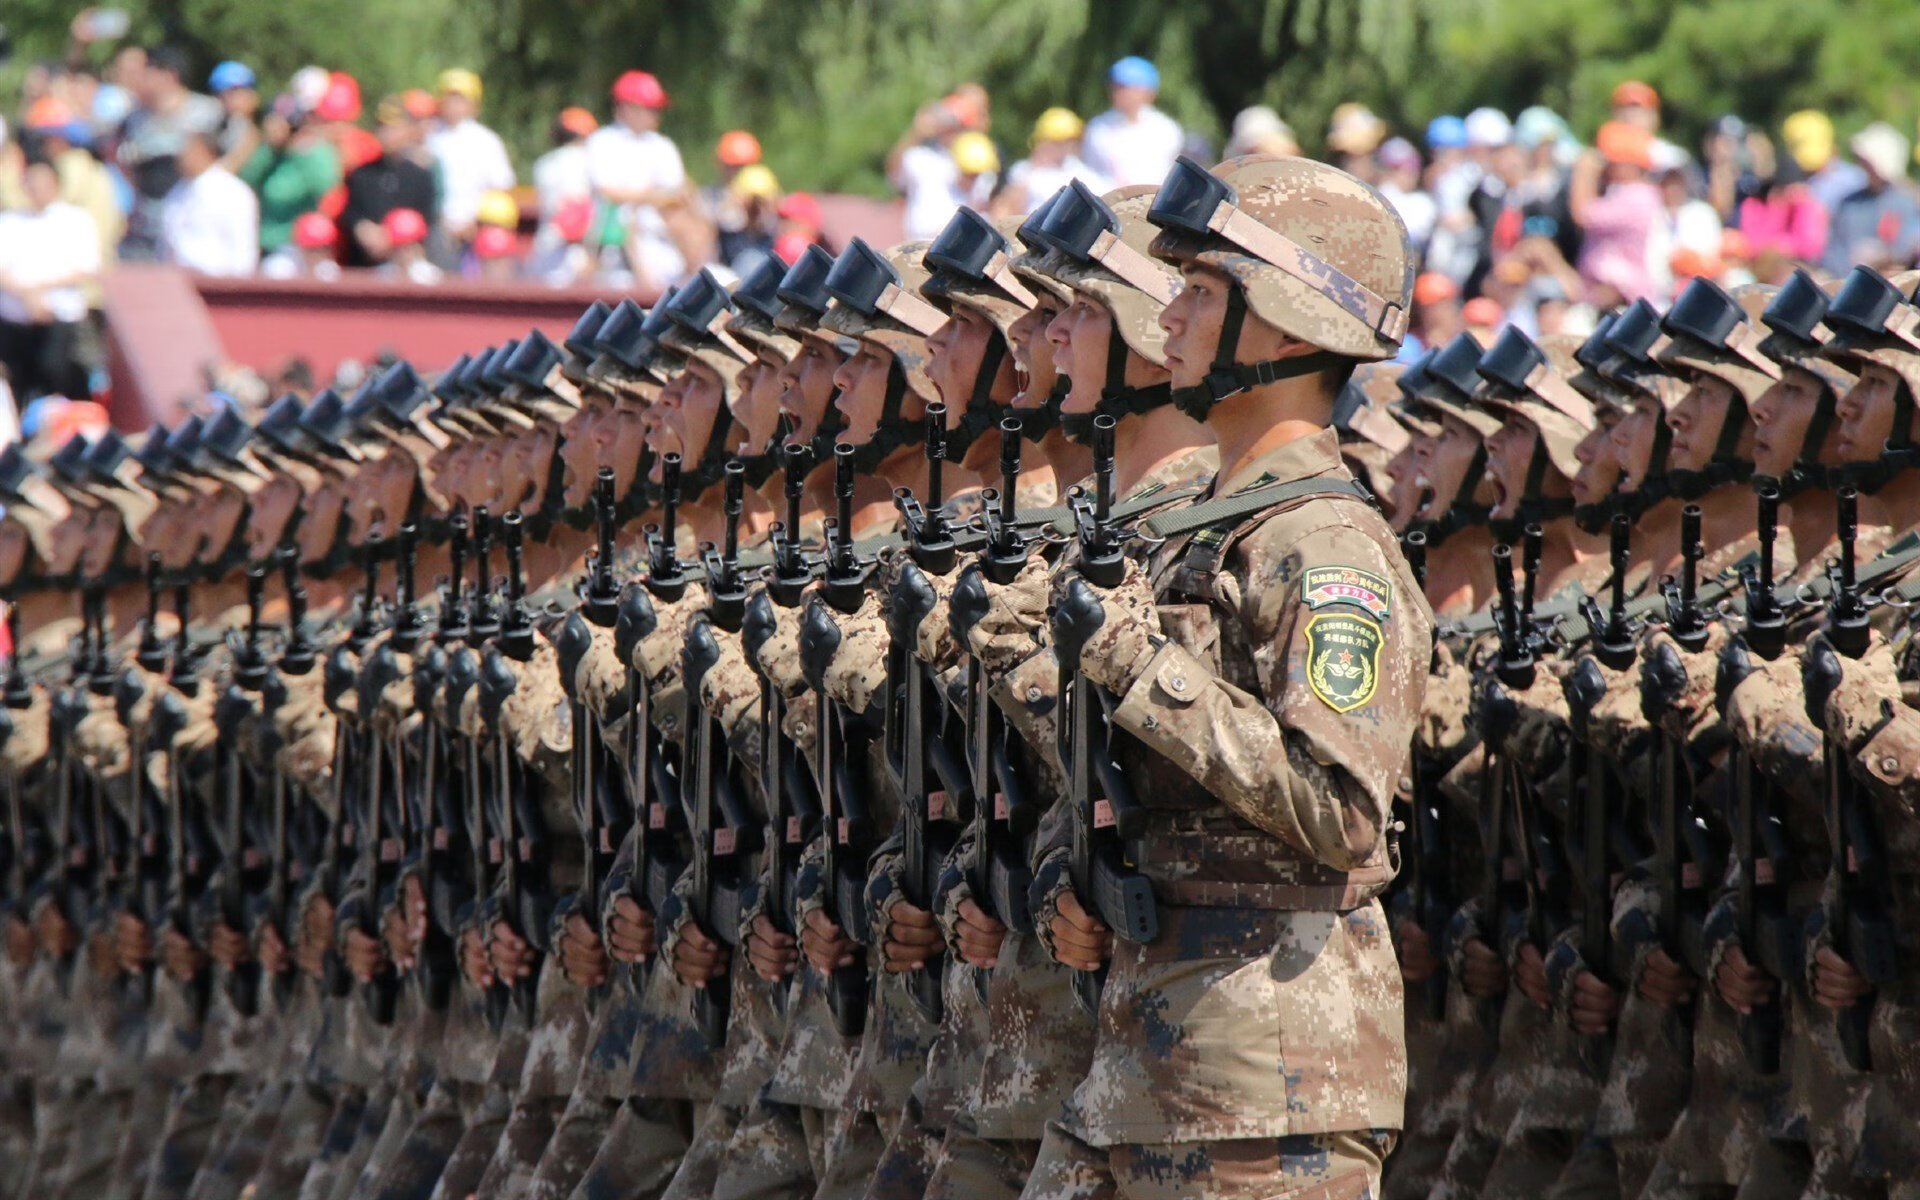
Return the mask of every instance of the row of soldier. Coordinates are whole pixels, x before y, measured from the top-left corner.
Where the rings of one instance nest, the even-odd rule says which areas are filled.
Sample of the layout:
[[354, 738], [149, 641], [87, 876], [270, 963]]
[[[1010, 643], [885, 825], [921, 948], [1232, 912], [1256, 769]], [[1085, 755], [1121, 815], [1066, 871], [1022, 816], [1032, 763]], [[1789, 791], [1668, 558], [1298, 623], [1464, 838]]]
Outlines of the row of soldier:
[[1912, 1185], [1899, 942], [1905, 575], [1920, 541], [1903, 533], [1920, 308], [1874, 274], [1731, 297], [1698, 283], [1666, 314], [1626, 309], [1583, 344], [1458, 341], [1397, 372], [1408, 282], [1404, 231], [1376, 193], [1318, 163], [1253, 158], [1100, 197], [1072, 186], [1017, 230], [962, 212], [935, 243], [810, 255], [727, 288], [704, 274], [653, 308], [594, 306], [558, 347], [537, 334], [458, 363], [428, 384], [401, 364], [356, 393], [65, 447], [46, 464], [0, 459], [0, 560], [22, 648], [6, 686], [8, 1115], [12, 1193], [234, 1196], [1488, 1195], [1879, 1194]]

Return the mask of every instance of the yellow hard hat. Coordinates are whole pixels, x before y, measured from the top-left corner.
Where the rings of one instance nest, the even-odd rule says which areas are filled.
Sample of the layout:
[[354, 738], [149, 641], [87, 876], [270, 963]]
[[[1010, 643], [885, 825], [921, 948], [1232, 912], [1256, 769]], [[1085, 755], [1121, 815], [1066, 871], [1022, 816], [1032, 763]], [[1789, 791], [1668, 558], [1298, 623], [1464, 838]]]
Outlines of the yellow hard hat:
[[753, 163], [740, 168], [729, 185], [729, 190], [737, 196], [759, 198], [765, 200], [777, 199], [780, 190], [778, 181], [771, 169], [762, 163]]
[[511, 193], [503, 190], [490, 190], [481, 195], [476, 212], [476, 219], [479, 224], [495, 226], [511, 230], [517, 228], [520, 214], [517, 203]]
[[1835, 131], [1831, 120], [1824, 112], [1813, 109], [1804, 109], [1791, 114], [1783, 121], [1782, 136], [1790, 154], [1803, 171], [1811, 172], [1819, 170], [1832, 159], [1835, 148]]
[[1084, 123], [1078, 115], [1068, 108], [1055, 106], [1046, 110], [1036, 120], [1030, 139], [1031, 145], [1046, 142], [1075, 140], [1081, 137], [1084, 129]]
[[999, 160], [997, 150], [987, 134], [969, 130], [956, 136], [950, 146], [950, 155], [963, 174], [974, 175], [984, 174], [998, 170]]
[[463, 96], [476, 105], [482, 101], [483, 90], [482, 81], [478, 74], [471, 70], [463, 68], [451, 68], [441, 72], [437, 79], [436, 92], [440, 94], [453, 94]]

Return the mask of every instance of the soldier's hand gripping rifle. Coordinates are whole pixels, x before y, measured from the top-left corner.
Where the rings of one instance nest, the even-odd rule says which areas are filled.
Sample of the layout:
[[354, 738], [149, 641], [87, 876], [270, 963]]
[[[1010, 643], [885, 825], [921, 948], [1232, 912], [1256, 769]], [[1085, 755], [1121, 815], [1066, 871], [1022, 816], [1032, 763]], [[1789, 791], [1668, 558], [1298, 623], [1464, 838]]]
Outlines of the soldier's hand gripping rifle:
[[[910, 562], [902, 566], [890, 592], [888, 665], [889, 688], [885, 731], [886, 759], [902, 791], [902, 898], [923, 912], [932, 910], [942, 864], [956, 839], [951, 817], [970, 806], [971, 786], [947, 738], [944, 691], [935, 670], [916, 655], [918, 628], [938, 604], [938, 595], [928, 575], [944, 576], [952, 572], [957, 551], [943, 510], [942, 471], [946, 450], [945, 405], [928, 404], [926, 419], [928, 493], [924, 507], [908, 488], [894, 494], [909, 540]], [[900, 980], [919, 1011], [932, 1024], [941, 1021], [943, 948], [937, 948], [921, 969], [904, 973]], [[1003, 466], [1010, 451], [1014, 478], [1018, 478], [1018, 437], [1003, 442]]]
[[[1069, 493], [1078, 537], [1078, 577], [1070, 582], [1051, 623], [1059, 669], [1061, 760], [1066, 766], [1071, 838], [1068, 874], [1078, 900], [1119, 938], [1138, 943], [1150, 942], [1159, 934], [1157, 907], [1150, 882], [1134, 865], [1142, 860], [1140, 841], [1145, 832], [1145, 813], [1112, 753], [1113, 714], [1118, 698], [1086, 677], [1078, 665], [1084, 646], [1105, 620], [1104, 606], [1095, 588], [1117, 588], [1126, 578], [1125, 536], [1111, 523], [1114, 421], [1105, 415], [1095, 419], [1094, 446], [1095, 494]], [[1089, 1014], [1097, 1011], [1107, 967], [1076, 973], [1072, 987], [1077, 1000]]]
[[[1786, 891], [1787, 844], [1778, 815], [1774, 782], [1753, 757], [1736, 744], [1727, 764], [1735, 785], [1734, 853], [1740, 867], [1735, 900], [1738, 937], [1747, 958], [1778, 981], [1797, 978], [1800, 971], [1802, 937], [1797, 922], [1789, 918]], [[1747, 649], [1771, 662], [1785, 649], [1785, 613], [1775, 594], [1774, 560], [1780, 488], [1771, 481], [1756, 483], [1759, 553], [1758, 563], [1741, 569], [1746, 605], [1743, 640]], [[1783, 1009], [1777, 996], [1736, 1017], [1745, 1060], [1756, 1073], [1770, 1075], [1779, 1072], [1784, 1028]], [[1723, 653], [1720, 690], [1731, 691], [1726, 657]]]
[[815, 758], [815, 783], [823, 803], [821, 872], [825, 910], [855, 946], [853, 964], [833, 970], [826, 981], [829, 1006], [837, 1031], [845, 1038], [859, 1037], [864, 1030], [869, 990], [867, 947], [872, 937], [864, 902], [868, 857], [875, 833], [873, 816], [852, 769], [872, 737], [861, 714], [853, 714], [827, 694], [824, 675], [842, 639], [839, 627], [827, 608], [849, 615], [861, 606], [871, 568], [856, 556], [851, 528], [854, 447], [843, 443], [836, 445], [836, 517], [829, 523], [827, 572], [820, 602], [808, 605], [799, 640], [803, 672], [816, 694], [819, 716]]
[[[1643, 708], [1657, 730], [1660, 753], [1655, 840], [1659, 864], [1657, 877], [1664, 948], [1670, 958], [1702, 979], [1708, 974], [1705, 926], [1708, 877], [1716, 860], [1695, 808], [1696, 775], [1685, 733], [1675, 733], [1664, 718], [1686, 686], [1686, 667], [1670, 644], [1660, 643], [1643, 668]], [[1701, 539], [1701, 508], [1691, 503], [1681, 510], [1682, 567], [1679, 579], [1662, 581], [1669, 633], [1682, 650], [1696, 654], [1706, 647], [1708, 635], [1705, 616], [1697, 601], [1698, 564], [1705, 554]]]
[[[176, 740], [189, 723], [189, 713], [176, 690], [161, 693], [154, 702], [149, 734], [152, 747], [167, 754], [168, 767], [163, 798], [167, 816], [168, 874], [165, 891], [165, 921], [176, 933], [193, 938], [191, 914], [206, 867], [200, 850], [204, 842], [186, 814], [185, 769]], [[182, 987], [193, 1013], [204, 1016], [209, 999], [211, 982], [209, 972], [202, 966], [190, 980], [182, 981]]]
[[1517, 813], [1519, 773], [1502, 747], [1517, 718], [1517, 710], [1507, 690], [1525, 690], [1535, 681], [1536, 665], [1515, 587], [1511, 547], [1501, 543], [1492, 549], [1497, 596], [1495, 615], [1498, 645], [1494, 676], [1500, 686], [1482, 690], [1479, 714], [1490, 763], [1484, 777], [1482, 842], [1486, 863], [1482, 881], [1481, 910], [1493, 948], [1504, 955], [1511, 944], [1526, 934], [1530, 888], [1525, 867], [1527, 849]]
[[[392, 795], [398, 808], [403, 775], [393, 760], [396, 753], [377, 728], [377, 714], [385, 688], [403, 677], [401, 668], [390, 641], [377, 646], [361, 665], [358, 701], [364, 740], [362, 838], [359, 844], [360, 904], [360, 930], [375, 941], [383, 940], [380, 919], [383, 898], [399, 868], [402, 847], [397, 832], [386, 827], [388, 797]], [[364, 998], [374, 1022], [389, 1025], [396, 1014], [399, 982], [395, 966], [382, 954], [376, 974], [365, 983]]]
[[[230, 640], [235, 680], [223, 694], [214, 714], [220, 737], [217, 751], [224, 835], [219, 904], [220, 921], [239, 934], [249, 931], [247, 881], [258, 852], [250, 853], [245, 825], [246, 811], [258, 788], [238, 749], [244, 722], [254, 714], [269, 669], [261, 642], [260, 618], [266, 579], [265, 568], [255, 566], [246, 571], [249, 617], [244, 636]], [[250, 958], [227, 970], [225, 990], [236, 1012], [246, 1017], [259, 1011], [260, 963]]]
[[[1828, 887], [1827, 923], [1834, 950], [1877, 990], [1898, 978], [1896, 940], [1890, 914], [1888, 874], [1884, 843], [1851, 771], [1852, 748], [1827, 732], [1824, 745], [1827, 780], [1827, 820], [1835, 882]], [[1858, 660], [1870, 646], [1869, 605], [1856, 579], [1857, 490], [1849, 485], [1837, 494], [1840, 555], [1830, 571], [1832, 589], [1825, 627], [1826, 640], [1840, 657]], [[1878, 996], [1870, 992], [1837, 1014], [1837, 1029], [1845, 1059], [1855, 1070], [1868, 1071], [1875, 1067], [1868, 1036]], [[1811, 656], [1806, 667], [1808, 716], [1824, 730], [1831, 730], [1825, 714], [1826, 700], [1839, 680], [1841, 666], [1822, 652]]]

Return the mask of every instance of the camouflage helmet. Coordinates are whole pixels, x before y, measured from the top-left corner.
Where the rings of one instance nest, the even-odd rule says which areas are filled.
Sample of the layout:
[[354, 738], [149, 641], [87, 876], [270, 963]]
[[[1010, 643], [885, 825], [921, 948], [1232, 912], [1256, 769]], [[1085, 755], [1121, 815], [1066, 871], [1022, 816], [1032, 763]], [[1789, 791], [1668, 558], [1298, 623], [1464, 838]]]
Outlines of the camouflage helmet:
[[1033, 291], [1012, 271], [1013, 239], [1020, 223], [1018, 217], [991, 221], [973, 209], [962, 207], [929, 245], [922, 264], [932, 275], [919, 289], [928, 301], [949, 314], [954, 305], [966, 306], [986, 318], [1005, 338], [1014, 323], [1031, 310], [1034, 303]]
[[701, 268], [664, 306], [667, 325], [659, 337], [659, 344], [711, 369], [719, 376], [730, 399], [738, 369], [756, 356], [726, 331], [726, 324], [737, 309], [726, 288], [709, 268]]
[[1596, 415], [1603, 411], [1623, 416], [1632, 408], [1632, 398], [1626, 388], [1603, 373], [1612, 353], [1605, 341], [1617, 314], [1609, 312], [1601, 316], [1594, 329], [1574, 352], [1574, 359], [1579, 369], [1567, 378], [1568, 384], [1596, 406]]
[[1597, 424], [1593, 405], [1566, 381], [1580, 369], [1575, 357], [1581, 340], [1571, 336], [1552, 336], [1536, 342], [1510, 325], [1493, 347], [1484, 354], [1476, 368], [1484, 381], [1475, 397], [1482, 408], [1511, 417], [1522, 417], [1534, 427], [1551, 465], [1564, 476], [1572, 478], [1580, 468], [1573, 449]]
[[1052, 245], [1051, 252], [1034, 266], [1064, 288], [1094, 297], [1112, 316], [1114, 328], [1129, 350], [1159, 367], [1165, 364], [1165, 331], [1159, 326], [1159, 315], [1180, 289], [1178, 276], [1146, 253], [1155, 232], [1147, 220], [1154, 189], [1144, 185], [1123, 187], [1098, 196], [1077, 179], [1054, 198], [1041, 225], [1040, 236]]
[[1371, 186], [1331, 165], [1304, 158], [1249, 155], [1227, 160], [1210, 173], [1190, 158], [1180, 157], [1155, 196], [1149, 219], [1162, 230], [1152, 243], [1152, 253], [1172, 263], [1194, 262], [1218, 270], [1237, 284], [1248, 310], [1278, 331], [1332, 354], [1365, 361], [1394, 358], [1404, 337], [1416, 264], [1405, 225], [1392, 205]]
[[1426, 355], [1411, 369], [1401, 375], [1398, 382], [1408, 404], [1417, 411], [1423, 408], [1440, 417], [1450, 417], [1484, 439], [1497, 433], [1504, 423], [1504, 414], [1490, 410], [1476, 400], [1481, 384], [1477, 371], [1482, 351], [1471, 333], [1462, 332], [1449, 342]]
[[1071, 302], [1071, 290], [1059, 283], [1047, 268], [1049, 256], [1059, 253], [1045, 240], [1041, 230], [1047, 213], [1058, 198], [1058, 192], [1038, 206], [1019, 224], [1014, 236], [1018, 247], [1011, 264], [1014, 274], [1037, 292], [1042, 291], [1052, 295], [1063, 304]]
[[1770, 332], [1758, 345], [1759, 352], [1784, 368], [1797, 368], [1817, 378], [1824, 386], [1830, 398], [1846, 391], [1854, 385], [1858, 377], [1835, 358], [1823, 354], [1823, 349], [1834, 333], [1824, 322], [1832, 299], [1826, 289], [1805, 268], [1798, 268], [1773, 294], [1759, 320]]
[[1894, 371], [1904, 381], [1911, 399], [1920, 400], [1920, 308], [1913, 299], [1920, 271], [1905, 271], [1888, 278], [1870, 267], [1856, 267], [1836, 292], [1824, 320], [1834, 334], [1822, 350], [1827, 356], [1853, 368], [1871, 361]]
[[925, 371], [928, 354], [925, 339], [943, 324], [946, 317], [918, 294], [930, 276], [922, 261], [929, 243], [920, 240], [902, 243], [881, 254], [857, 236], [836, 260], [825, 284], [834, 301], [819, 321], [821, 331], [870, 342], [889, 352], [902, 370], [908, 388], [926, 403], [938, 402], [940, 396]]
[[743, 276], [733, 289], [732, 298], [736, 310], [725, 325], [725, 331], [749, 349], [770, 353], [784, 360], [790, 358], [800, 347], [797, 333], [778, 328], [774, 323], [782, 304], [778, 297], [779, 285], [786, 272], [785, 264], [775, 257], [769, 256]]
[[1759, 351], [1764, 335], [1761, 320], [1775, 289], [1755, 284], [1730, 293], [1705, 277], [1694, 277], [1682, 291], [1662, 319], [1662, 329], [1669, 340], [1655, 351], [1655, 359], [1671, 371], [1709, 376], [1729, 385], [1744, 404], [1750, 405], [1780, 379], [1781, 367]]

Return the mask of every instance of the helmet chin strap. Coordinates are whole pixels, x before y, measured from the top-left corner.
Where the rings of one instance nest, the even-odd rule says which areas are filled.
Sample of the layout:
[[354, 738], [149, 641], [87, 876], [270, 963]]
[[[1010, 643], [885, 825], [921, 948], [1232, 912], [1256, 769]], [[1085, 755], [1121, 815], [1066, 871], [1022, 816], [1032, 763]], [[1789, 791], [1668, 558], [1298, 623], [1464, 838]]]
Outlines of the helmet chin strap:
[[1485, 522], [1488, 518], [1488, 507], [1471, 501], [1484, 475], [1487, 459], [1484, 444], [1477, 446], [1473, 457], [1463, 475], [1452, 502], [1444, 513], [1427, 524], [1426, 529], [1431, 544], [1437, 544], [1461, 529]]
[[1010, 414], [1019, 416], [1022, 420], [1022, 439], [1031, 443], [1038, 443], [1049, 433], [1060, 427], [1062, 419], [1060, 408], [1071, 387], [1071, 381], [1066, 377], [1056, 375], [1054, 384], [1046, 399], [1037, 407], [1024, 409], [1010, 410]]
[[1248, 310], [1243, 290], [1237, 285], [1228, 289], [1226, 305], [1211, 369], [1200, 385], [1173, 390], [1173, 402], [1184, 414], [1197, 421], [1204, 421], [1215, 406], [1236, 395], [1278, 381], [1317, 373], [1345, 365], [1350, 358], [1319, 349], [1307, 354], [1249, 364], [1237, 363], [1238, 344]]
[[968, 449], [983, 434], [996, 427], [1001, 416], [1010, 411], [993, 403], [992, 393], [1000, 368], [1006, 357], [1008, 348], [1004, 336], [995, 329], [983, 350], [969, 398], [959, 428], [947, 431], [947, 453], [956, 460], [964, 456]]
[[1735, 392], [1729, 400], [1716, 441], [1714, 453], [1706, 467], [1699, 470], [1675, 469], [1668, 472], [1674, 492], [1684, 499], [1694, 500], [1719, 487], [1733, 482], [1744, 482], [1752, 476], [1753, 464], [1738, 457], [1738, 444], [1742, 428], [1749, 418], [1745, 399]]
[[901, 410], [907, 387], [906, 372], [896, 358], [890, 362], [887, 389], [880, 418], [873, 437], [855, 449], [851, 464], [856, 473], [871, 473], [887, 458], [913, 440], [917, 432], [901, 419]]

